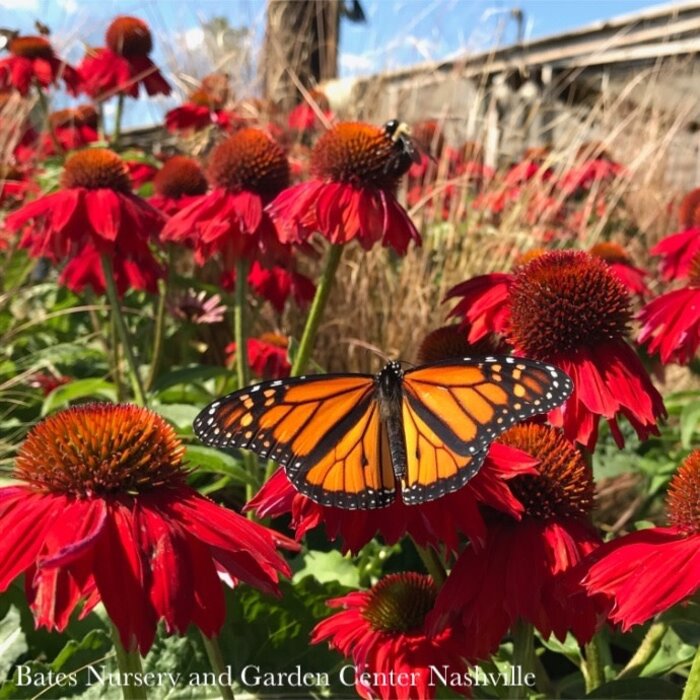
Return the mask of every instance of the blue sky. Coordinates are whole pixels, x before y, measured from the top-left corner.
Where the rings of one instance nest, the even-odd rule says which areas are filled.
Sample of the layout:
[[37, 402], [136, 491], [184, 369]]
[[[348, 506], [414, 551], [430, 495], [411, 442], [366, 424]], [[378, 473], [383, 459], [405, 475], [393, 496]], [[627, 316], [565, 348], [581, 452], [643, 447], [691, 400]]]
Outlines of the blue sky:
[[[341, 33], [340, 63], [342, 75], [365, 74], [420, 62], [511, 43], [516, 37], [516, 23], [508, 18], [510, 8], [517, 6], [524, 11], [526, 38], [536, 38], [661, 4], [653, 0], [362, 0], [368, 19], [365, 25], [344, 24]], [[0, 0], [1, 26], [32, 33], [34, 20], [38, 18], [51, 27], [54, 41], [68, 60], [78, 61], [82, 55], [84, 43], [100, 46], [107, 23], [115, 14], [133, 14], [148, 21], [155, 33], [156, 45], [153, 57], [180, 89], [178, 95], [170, 100], [152, 100], [127, 114], [127, 124], [159, 122], [165, 109], [177, 104], [188, 75], [195, 76], [207, 69], [208, 57], [201, 41], [201, 22], [217, 15], [225, 15], [233, 26], [251, 26], [256, 42], [263, 34], [265, 4], [262, 0], [18, 0]]]

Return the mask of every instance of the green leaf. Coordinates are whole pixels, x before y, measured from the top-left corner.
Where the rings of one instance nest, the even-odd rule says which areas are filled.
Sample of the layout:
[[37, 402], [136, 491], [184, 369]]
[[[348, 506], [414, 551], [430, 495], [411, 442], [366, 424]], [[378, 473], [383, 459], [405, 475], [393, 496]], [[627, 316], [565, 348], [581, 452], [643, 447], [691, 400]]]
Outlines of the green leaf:
[[558, 640], [553, 633], [548, 639], [544, 639], [538, 632], [537, 634], [544, 647], [553, 652], [564, 656], [579, 668], [581, 667], [582, 661], [580, 646], [572, 634], [568, 633], [563, 643]]
[[[340, 685], [337, 669], [346, 663], [340, 655], [331, 651], [326, 643], [314, 645], [309, 643], [311, 632], [316, 623], [334, 613], [326, 604], [326, 600], [345, 594], [349, 590], [335, 582], [321, 583], [311, 576], [294, 584], [284, 581], [280, 584], [281, 598], [272, 598], [245, 586], [238, 587], [229, 597], [233, 602], [230, 614], [231, 623], [224, 626], [220, 639], [224, 658], [232, 665], [234, 677], [239, 679], [242, 668], [250, 663], [260, 667], [261, 672], [291, 672], [299, 665], [303, 672], [328, 675], [328, 687], [337, 692], [331, 697], [348, 697], [349, 689]], [[316, 685], [316, 689], [307, 687], [302, 690], [284, 684], [274, 687], [252, 686], [244, 687], [248, 694], [261, 695], [315, 697], [318, 691], [328, 694], [323, 684]]]
[[199, 409], [191, 405], [178, 403], [166, 404], [159, 403], [152, 406], [153, 410], [177, 427], [179, 431], [183, 431], [192, 434], [192, 424], [199, 411]]
[[353, 588], [359, 587], [360, 581], [360, 573], [349, 557], [343, 555], [335, 549], [327, 552], [309, 551], [303, 555], [303, 566], [294, 574], [293, 582], [300, 581], [308, 576], [312, 576], [322, 583], [336, 581], [341, 584]]
[[27, 651], [28, 647], [21, 626], [20, 613], [15, 607], [10, 606], [9, 610], [0, 622], [0, 678], [6, 678], [10, 669], [18, 658]]
[[669, 628], [663, 638], [659, 650], [640, 673], [640, 676], [648, 679], [655, 676], [659, 676], [668, 673], [692, 660], [696, 651], [696, 647], [685, 642], [674, 628]]
[[103, 379], [97, 378], [87, 378], [73, 381], [57, 388], [46, 397], [42, 406], [41, 415], [43, 416], [76, 400], [90, 398], [98, 398], [113, 402], [117, 401], [117, 394], [115, 385]]
[[700, 424], [700, 401], [695, 401], [688, 404], [683, 407], [680, 416], [680, 434], [682, 447], [689, 450], [694, 445], [693, 436], [697, 431]]
[[219, 474], [226, 476], [233, 482], [239, 484], [250, 484], [254, 486], [258, 485], [255, 479], [247, 473], [239, 460], [224, 452], [208, 447], [196, 445], [190, 445], [186, 447], [185, 458], [189, 465], [203, 472]]
[[588, 694], [585, 698], [594, 698], [602, 700], [625, 700], [629, 699], [644, 700], [657, 700], [661, 697], [665, 700], [673, 700], [681, 697], [682, 693], [681, 687], [663, 679], [653, 678], [631, 678], [608, 682]]
[[25, 698], [33, 698], [39, 695], [43, 698], [62, 698], [82, 694], [90, 687], [98, 689], [100, 697], [110, 697], [109, 688], [97, 685], [99, 676], [103, 675], [102, 666], [106, 657], [112, 654], [112, 644], [109, 636], [104, 630], [94, 629], [87, 633], [81, 641], [69, 640], [50, 664], [43, 661], [32, 660], [15, 667], [12, 679], [3, 684], [0, 690], [0, 698], [16, 699]]
[[170, 387], [183, 384], [189, 384], [197, 382], [202, 382], [210, 379], [224, 376], [228, 377], [232, 376], [232, 372], [224, 367], [201, 366], [198, 365], [193, 367], [186, 367], [171, 371], [159, 376], [154, 385], [154, 392], [158, 392]]

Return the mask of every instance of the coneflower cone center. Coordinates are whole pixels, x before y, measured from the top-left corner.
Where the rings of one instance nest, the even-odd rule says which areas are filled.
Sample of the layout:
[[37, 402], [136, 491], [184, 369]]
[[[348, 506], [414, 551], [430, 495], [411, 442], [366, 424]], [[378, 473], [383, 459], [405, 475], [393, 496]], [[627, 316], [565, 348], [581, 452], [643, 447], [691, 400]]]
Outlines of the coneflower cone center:
[[86, 404], [54, 414], [34, 427], [19, 450], [13, 475], [40, 490], [82, 497], [133, 494], [164, 486], [182, 484], [186, 473], [182, 460], [184, 448], [172, 428], [158, 415], [146, 409], [130, 405], [98, 404]]
[[396, 171], [394, 167], [400, 147], [381, 127], [357, 122], [342, 122], [323, 134], [312, 151], [311, 168], [314, 175], [320, 179], [346, 183], [359, 187], [368, 187], [389, 190], [395, 189], [398, 179], [403, 173]]
[[590, 254], [603, 260], [608, 263], [616, 263], [629, 264], [630, 259], [622, 246], [616, 243], [610, 242], [601, 242], [591, 247]]
[[391, 633], [408, 633], [420, 630], [423, 626], [426, 616], [433, 608], [437, 595], [437, 590], [431, 578], [427, 576], [409, 572], [387, 576], [372, 588], [363, 614], [375, 631]]
[[113, 52], [128, 58], [145, 57], [151, 52], [153, 46], [151, 32], [146, 23], [138, 18], [126, 16], [121, 16], [114, 19], [107, 30], [105, 39], [108, 47]]
[[679, 468], [669, 485], [667, 495], [666, 506], [669, 522], [674, 526], [689, 533], [700, 533], [700, 450], [696, 450], [690, 454]]
[[692, 259], [690, 265], [688, 274], [689, 282], [690, 286], [700, 288], [700, 253], [696, 253]]
[[501, 443], [526, 452], [539, 460], [538, 475], [523, 475], [515, 477], [508, 482], [513, 494], [524, 505], [526, 515], [539, 519], [587, 515], [592, 510], [594, 501], [594, 485], [590, 471], [581, 454], [557, 429], [545, 425], [525, 424], [513, 427], [498, 438]]
[[30, 59], [42, 58], [43, 59], [51, 59], [54, 55], [50, 42], [42, 37], [36, 36], [17, 36], [9, 42], [8, 48], [11, 54]]
[[131, 183], [127, 166], [117, 154], [109, 150], [95, 148], [76, 152], [66, 161], [60, 184], [65, 188], [110, 189], [118, 192], [127, 193], [131, 191]]
[[289, 164], [283, 149], [263, 131], [251, 127], [240, 130], [218, 145], [210, 155], [209, 174], [215, 185], [232, 192], [247, 190], [251, 191], [269, 200], [289, 185], [290, 177]]
[[679, 209], [679, 223], [682, 229], [700, 226], [700, 188], [695, 188], [686, 194], [680, 204]]
[[208, 184], [203, 172], [195, 160], [186, 156], [173, 156], [164, 165], [155, 176], [153, 184], [155, 192], [160, 195], [168, 198], [177, 199], [183, 196], [192, 196], [205, 194], [208, 188]]
[[509, 342], [528, 357], [535, 359], [547, 359], [588, 347], [594, 347], [602, 342], [625, 337], [631, 316], [629, 294], [605, 262], [586, 253], [568, 251], [547, 253], [517, 269], [510, 293], [510, 327]]

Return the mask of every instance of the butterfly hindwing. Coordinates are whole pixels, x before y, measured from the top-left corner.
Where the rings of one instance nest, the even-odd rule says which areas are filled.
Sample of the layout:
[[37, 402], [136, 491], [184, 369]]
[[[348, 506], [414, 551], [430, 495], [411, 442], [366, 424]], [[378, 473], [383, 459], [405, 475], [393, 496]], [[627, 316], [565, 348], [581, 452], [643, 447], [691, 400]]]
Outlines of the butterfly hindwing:
[[372, 508], [386, 506], [395, 499], [395, 483], [376, 400], [373, 378], [365, 375], [342, 374], [314, 376], [264, 382], [230, 394], [212, 403], [202, 411], [194, 423], [195, 433], [207, 444], [222, 448], [238, 447], [252, 450], [263, 458], [271, 458], [283, 466], [289, 479], [301, 493], [322, 504], [347, 508]]
[[466, 484], [481, 468], [487, 451], [466, 455], [459, 454], [448, 446], [419, 415], [409, 401], [404, 399], [402, 409], [403, 426], [406, 444], [406, 456], [407, 466], [406, 477], [402, 483], [402, 501], [410, 505], [430, 501], [457, 490]]

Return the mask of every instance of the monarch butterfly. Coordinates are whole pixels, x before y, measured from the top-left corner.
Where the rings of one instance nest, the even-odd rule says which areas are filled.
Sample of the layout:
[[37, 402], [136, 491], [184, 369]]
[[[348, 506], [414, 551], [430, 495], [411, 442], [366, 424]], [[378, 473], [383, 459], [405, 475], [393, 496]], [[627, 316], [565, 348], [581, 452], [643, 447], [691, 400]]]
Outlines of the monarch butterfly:
[[323, 505], [349, 509], [385, 508], [395, 500], [398, 485], [404, 504], [417, 504], [436, 499], [463, 486], [481, 467], [489, 444], [512, 424], [562, 404], [573, 390], [570, 378], [551, 365], [521, 358], [492, 356], [481, 358], [466, 357], [417, 367], [404, 372], [398, 362], [390, 361], [376, 376], [361, 374], [331, 374], [267, 381], [236, 391], [209, 404], [194, 420], [195, 434], [205, 443], [219, 448], [242, 447], [280, 463], [297, 491]]

